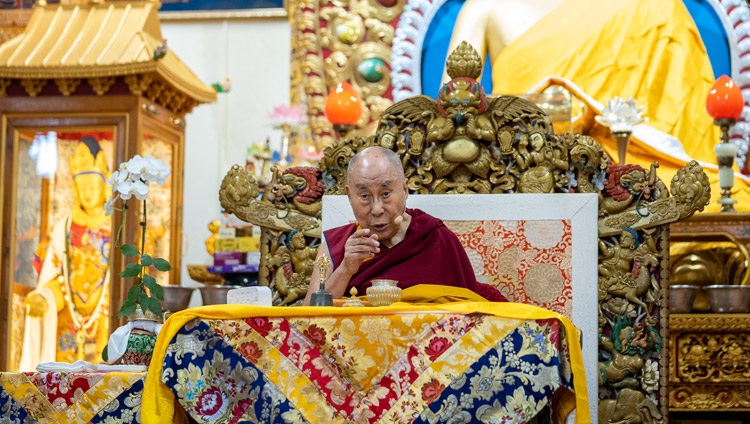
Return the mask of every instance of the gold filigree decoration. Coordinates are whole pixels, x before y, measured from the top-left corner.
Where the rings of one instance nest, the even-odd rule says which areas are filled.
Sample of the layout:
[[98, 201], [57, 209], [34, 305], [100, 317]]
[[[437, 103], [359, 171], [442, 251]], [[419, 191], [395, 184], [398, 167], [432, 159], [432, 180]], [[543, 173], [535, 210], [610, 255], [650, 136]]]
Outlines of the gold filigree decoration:
[[678, 170], [672, 180], [670, 187], [670, 191], [673, 197], [677, 199], [677, 207], [681, 219], [691, 216], [695, 212], [703, 210], [710, 200], [710, 183], [707, 176], [700, 166], [696, 161], [690, 161], [686, 166]]
[[[307, 215], [311, 210], [301, 211], [292, 199], [285, 197], [281, 199], [270, 199], [273, 186], [281, 186], [285, 184], [277, 182], [279, 177], [275, 175], [271, 182], [267, 183], [263, 197], [260, 201], [257, 197], [260, 192], [257, 182], [251, 174], [238, 165], [234, 165], [223, 179], [219, 192], [220, 203], [226, 211], [234, 214], [241, 220], [277, 230], [290, 231], [294, 230], [299, 231], [310, 237], [320, 237], [320, 222], [319, 217]], [[290, 197], [296, 196], [296, 191]]]
[[135, 74], [131, 75], [126, 75], [124, 78], [125, 83], [128, 85], [131, 94], [139, 96], [146, 90], [147, 90], [153, 80], [153, 75], [147, 74]]
[[240, 219], [261, 227], [261, 256], [258, 282], [271, 288], [275, 305], [292, 305], [301, 303], [306, 293], [312, 268], [311, 264], [316, 255], [321, 233], [321, 198], [324, 188], [319, 179], [320, 169], [311, 167], [294, 167], [281, 172], [276, 166], [272, 167], [272, 178], [265, 186], [262, 198], [258, 199], [260, 189], [254, 177], [239, 165], [234, 165], [223, 179], [219, 193], [220, 202], [223, 208]]
[[[386, 99], [379, 97], [383, 95], [390, 86], [390, 74], [386, 68], [390, 68], [390, 52], [389, 48], [381, 43], [369, 42], [359, 44], [357, 49], [353, 51], [350, 57], [351, 63], [357, 64], [369, 59], [376, 58], [382, 58], [385, 64], [384, 69], [380, 71], [383, 73], [383, 78], [379, 81], [370, 83], [358, 72], [353, 72], [352, 76], [360, 93], [366, 104], [371, 105]], [[373, 113], [373, 120], [378, 119], [383, 109], [379, 109], [378, 113], [370, 107], [370, 113]], [[393, 103], [390, 101], [388, 106]]]
[[57, 85], [58, 89], [63, 96], [69, 96], [74, 93], [77, 88], [81, 83], [81, 79], [77, 78], [61, 78], [54, 80], [56, 85]]
[[677, 365], [677, 378], [683, 382], [718, 382], [722, 383], [733, 382], [743, 382], [750, 383], [750, 334], [746, 333], [725, 334], [705, 333], [699, 334], [693, 333], [679, 334], [675, 339], [673, 355], [676, 355]]
[[89, 78], [88, 81], [93, 90], [98, 96], [102, 96], [106, 94], [114, 83], [115, 83], [116, 79], [115, 77], [97, 77], [95, 78]]
[[325, 63], [323, 57], [323, 46], [321, 42], [322, 35], [320, 26], [321, 16], [320, 11], [321, 3], [317, 0], [298, 0], [292, 16], [293, 23], [292, 48], [294, 59], [302, 70], [309, 125], [315, 144], [319, 146], [328, 146], [332, 142], [333, 127], [325, 116], [325, 100], [329, 90], [325, 81]]
[[631, 227], [640, 221], [640, 217], [634, 214], [626, 214], [624, 215], [618, 215], [616, 216], [603, 218], [603, 221], [607, 227], [618, 229], [622, 229], [626, 227]]
[[[365, 20], [365, 26], [368, 31], [368, 38], [372, 41], [377, 41], [387, 46], [392, 44], [394, 36], [394, 28], [390, 25], [380, 20], [371, 18]], [[390, 53], [386, 56], [390, 58]]]
[[[394, 37], [394, 27], [387, 22], [397, 18], [406, 0], [398, 0], [388, 8], [376, 0], [340, 1], [327, 2], [304, 0], [295, 5], [292, 15], [292, 49], [295, 62], [292, 66], [299, 68], [302, 75], [301, 82], [304, 86], [308, 121], [315, 144], [322, 147], [330, 146], [334, 139], [333, 127], [325, 117], [325, 100], [328, 93], [338, 82], [347, 81], [359, 92], [366, 107], [358, 125], [365, 126], [378, 121], [381, 112], [393, 103], [386, 96], [390, 83], [390, 61], [392, 44]], [[385, 64], [374, 73], [378, 77], [368, 80], [359, 69], [359, 65], [378, 57]]]
[[173, 112], [179, 117], [183, 116], [200, 103], [189, 97], [184, 93], [174, 88], [171, 84], [159, 77], [156, 77], [152, 74], [135, 74], [125, 76], [124, 80], [128, 87], [131, 94], [141, 96], [141, 95]]
[[373, 18], [385, 23], [390, 22], [399, 17], [402, 12], [406, 2], [406, 0], [396, 0], [392, 6], [385, 6], [377, 0], [367, 0], [368, 4], [366, 8], [363, 7], [362, 14], [368, 14]]
[[7, 89], [10, 85], [12, 81], [11, 79], [4, 78], [0, 78], [0, 97], [5, 97], [7, 94]]
[[170, 94], [165, 92], [167, 89], [167, 84], [159, 79], [155, 78], [148, 87], [143, 94], [147, 98], [152, 101], [157, 102], [157, 99], [161, 98], [163, 94]]
[[716, 314], [674, 314], [669, 317], [670, 329], [674, 332], [691, 332], [695, 333], [708, 332], [723, 333], [727, 332], [732, 333], [736, 332], [740, 329], [750, 329], [750, 314], [734, 314], [730, 315]]
[[481, 75], [482, 67], [482, 60], [475, 48], [465, 41], [462, 41], [448, 57], [446, 64], [446, 69], [450, 78], [455, 78], [464, 77], [476, 80]]
[[188, 100], [188, 96], [182, 93], [178, 92], [173, 92], [168, 101], [165, 102], [170, 110], [181, 111], [185, 110]]
[[27, 94], [32, 97], [37, 96], [43, 89], [47, 83], [47, 79], [21, 79], [20, 81]]
[[688, 410], [692, 411], [701, 410], [745, 410], [750, 409], [750, 391], [746, 389], [748, 385], [716, 384], [698, 384], [694, 385], [678, 384], [670, 384], [669, 395], [669, 406], [671, 410]]

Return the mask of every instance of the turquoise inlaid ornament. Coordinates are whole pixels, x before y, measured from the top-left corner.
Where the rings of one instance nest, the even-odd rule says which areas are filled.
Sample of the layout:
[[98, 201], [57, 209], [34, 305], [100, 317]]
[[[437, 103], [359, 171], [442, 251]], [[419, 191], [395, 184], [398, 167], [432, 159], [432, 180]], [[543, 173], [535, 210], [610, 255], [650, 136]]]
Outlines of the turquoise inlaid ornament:
[[385, 63], [383, 59], [376, 57], [372, 57], [364, 60], [360, 63], [358, 67], [358, 71], [360, 74], [367, 82], [374, 83], [381, 81], [383, 79], [385, 70]]

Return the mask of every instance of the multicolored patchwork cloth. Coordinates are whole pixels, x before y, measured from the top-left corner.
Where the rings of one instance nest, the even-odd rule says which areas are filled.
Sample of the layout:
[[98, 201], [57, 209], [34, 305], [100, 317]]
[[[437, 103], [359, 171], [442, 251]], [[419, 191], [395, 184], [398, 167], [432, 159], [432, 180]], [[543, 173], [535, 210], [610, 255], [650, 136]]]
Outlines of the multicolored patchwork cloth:
[[51, 372], [47, 373], [0, 373], [0, 422], [27, 424], [59, 423], [63, 424], [98, 423], [114, 424], [125, 423], [140, 423], [140, 413], [142, 393], [146, 376], [145, 372]]
[[584, 371], [577, 333], [568, 320], [556, 313], [528, 305], [481, 302], [466, 302], [424, 306], [401, 304], [378, 308], [346, 308], [326, 307], [275, 308], [226, 305], [195, 308], [173, 315], [163, 327], [149, 370], [143, 403], [144, 422], [171, 422], [175, 400], [196, 422], [383, 423], [488, 422], [520, 423], [529, 421], [551, 402], [556, 391], [574, 393], [578, 422], [589, 422]]

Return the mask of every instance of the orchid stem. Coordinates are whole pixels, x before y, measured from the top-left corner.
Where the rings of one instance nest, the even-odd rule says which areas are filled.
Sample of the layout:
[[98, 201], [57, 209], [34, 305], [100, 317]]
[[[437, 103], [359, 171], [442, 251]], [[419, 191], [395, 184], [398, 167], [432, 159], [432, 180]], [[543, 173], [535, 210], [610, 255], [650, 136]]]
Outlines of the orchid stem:
[[[146, 200], [143, 200], [143, 220], [140, 222], [142, 234], [141, 235], [141, 247], [140, 251], [142, 256], [146, 253], [145, 250], [146, 233], [147, 213], [147, 209]], [[143, 278], [145, 274], [145, 267], [141, 267], [141, 274], [140, 283], [143, 284]]]

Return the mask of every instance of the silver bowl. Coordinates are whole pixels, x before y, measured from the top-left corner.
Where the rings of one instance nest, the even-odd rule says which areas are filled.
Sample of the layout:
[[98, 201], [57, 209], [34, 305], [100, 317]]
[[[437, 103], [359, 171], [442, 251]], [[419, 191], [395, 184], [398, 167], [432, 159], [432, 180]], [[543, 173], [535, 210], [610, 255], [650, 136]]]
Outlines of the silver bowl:
[[226, 304], [227, 302], [227, 291], [238, 288], [242, 288], [242, 286], [226, 285], [208, 285], [199, 288], [203, 301], [203, 305]]
[[669, 285], [669, 307], [670, 313], [687, 313], [691, 312], [696, 295], [699, 289], [699, 286], [689, 285]]
[[193, 293], [195, 287], [189, 287], [174, 285], [163, 285], [164, 296], [163, 307], [164, 311], [177, 312], [186, 309], [189, 305], [192, 293]]
[[708, 295], [711, 310], [716, 313], [747, 313], [750, 309], [750, 286], [744, 285], [711, 285], [702, 288]]

